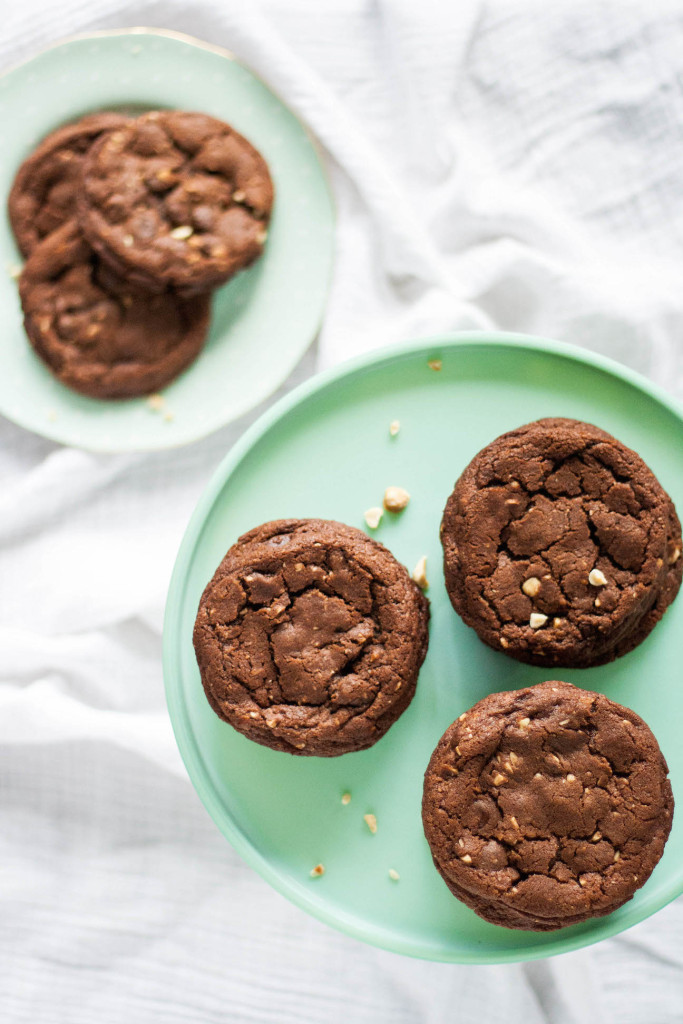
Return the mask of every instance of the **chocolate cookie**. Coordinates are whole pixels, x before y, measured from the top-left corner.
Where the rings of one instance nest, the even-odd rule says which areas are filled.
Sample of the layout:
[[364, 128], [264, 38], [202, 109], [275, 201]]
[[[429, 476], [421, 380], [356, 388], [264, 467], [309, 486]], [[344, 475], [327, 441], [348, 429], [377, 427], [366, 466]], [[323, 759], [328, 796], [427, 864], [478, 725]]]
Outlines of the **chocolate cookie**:
[[79, 215], [84, 232], [98, 254], [123, 276], [144, 288], [161, 290], [170, 285], [188, 293], [214, 288], [254, 261], [262, 251], [273, 200], [273, 186], [265, 161], [249, 142], [223, 122], [199, 113], [150, 112], [123, 128], [100, 139], [90, 150], [83, 169], [84, 187], [79, 200]]
[[432, 756], [425, 777], [422, 814], [424, 827], [436, 867], [452, 893], [486, 920], [506, 927], [541, 931], [551, 930], [610, 913], [630, 899], [649, 877], [661, 856], [672, 825], [673, 801], [666, 762], [650, 729], [636, 713], [604, 697], [561, 682], [547, 682], [529, 688], [488, 696], [463, 715], [445, 732]]
[[190, 364], [202, 347], [208, 327], [210, 306], [208, 297], [181, 298], [171, 291], [153, 296], [137, 293], [98, 262], [75, 222], [71, 221], [54, 231], [37, 246], [27, 261], [20, 279], [20, 292], [26, 332], [35, 350], [58, 379], [76, 391], [98, 398], [116, 398], [147, 394], [164, 386]]
[[441, 527], [446, 586], [454, 608], [485, 643], [521, 661], [539, 665], [583, 667], [605, 663], [632, 649], [646, 637], [679, 591], [683, 569], [681, 529], [672, 501], [640, 457], [613, 437], [595, 426], [570, 419], [543, 419], [504, 434], [481, 451], [463, 472], [446, 506]]
[[11, 224], [23, 256], [28, 256], [41, 239], [75, 216], [76, 198], [81, 186], [81, 172], [84, 157], [93, 142], [103, 133], [125, 126], [130, 119], [115, 113], [98, 113], [83, 118], [77, 122], [58, 129], [46, 137], [20, 167], [9, 196], [8, 209]]
[[206, 695], [216, 714], [250, 739], [274, 749], [300, 755], [333, 756], [366, 748], [378, 741], [410, 703], [427, 646], [428, 601], [388, 550], [356, 529], [333, 521], [289, 519], [267, 523], [242, 536], [226, 555], [202, 596], [194, 630], [194, 646]]

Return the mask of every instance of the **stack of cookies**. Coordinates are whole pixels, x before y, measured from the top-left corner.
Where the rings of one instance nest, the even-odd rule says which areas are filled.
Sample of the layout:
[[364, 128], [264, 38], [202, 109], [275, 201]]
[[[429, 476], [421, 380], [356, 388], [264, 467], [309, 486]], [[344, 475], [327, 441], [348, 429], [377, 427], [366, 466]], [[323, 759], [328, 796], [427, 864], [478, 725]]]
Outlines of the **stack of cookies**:
[[20, 167], [9, 198], [9, 216], [20, 250], [27, 259], [19, 284], [26, 331], [33, 348], [60, 381], [77, 391], [97, 398], [120, 398], [148, 394], [170, 382], [198, 356], [209, 327], [210, 292], [256, 260], [263, 250], [273, 201], [273, 185], [265, 161], [250, 143], [225, 123], [200, 113], [155, 110], [135, 119], [108, 112], [88, 116], [49, 135]]

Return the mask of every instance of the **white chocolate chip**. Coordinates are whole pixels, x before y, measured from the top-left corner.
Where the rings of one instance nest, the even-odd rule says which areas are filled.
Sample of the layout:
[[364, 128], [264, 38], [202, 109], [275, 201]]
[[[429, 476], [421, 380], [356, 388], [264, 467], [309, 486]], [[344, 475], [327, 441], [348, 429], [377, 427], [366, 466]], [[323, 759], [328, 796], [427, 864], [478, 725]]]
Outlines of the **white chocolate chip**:
[[342, 794], [341, 800], [342, 806], [346, 806], [350, 803], [351, 799], [351, 795], [348, 791]]
[[177, 240], [185, 240], [191, 237], [194, 233], [193, 228], [189, 225], [183, 225], [175, 228], [170, 231], [170, 236]]
[[21, 275], [22, 269], [20, 265], [16, 264], [8, 264], [8, 274], [11, 279], [17, 280]]
[[510, 821], [513, 826], [515, 829], [519, 829], [518, 821], [514, 815], [510, 815]]
[[132, 235], [128, 234], [123, 237], [123, 245], [126, 247], [132, 247], [134, 243], [134, 239]]
[[264, 229], [259, 231], [256, 236], [256, 240], [258, 244], [262, 245], [266, 242], [268, 235], [268, 231]]
[[325, 868], [323, 864], [319, 863], [310, 871], [310, 877], [314, 878], [322, 876], [325, 872]]
[[396, 436], [399, 432], [400, 428], [400, 420], [396, 419], [391, 422], [389, 428], [389, 432], [392, 437]]
[[469, 854], [465, 854], [460, 858], [462, 862], [468, 865], [472, 863], [472, 859], [470, 855]]
[[244, 201], [246, 197], [245, 192], [241, 190], [238, 190], [233, 193], [232, 197], [233, 201], [239, 203]]
[[426, 568], [427, 556], [423, 556], [416, 564], [411, 575], [412, 580], [423, 590], [427, 590], [429, 585], [426, 574]]
[[669, 564], [672, 565], [680, 558], [681, 554], [681, 549], [677, 545], [668, 560]]
[[530, 723], [530, 718], [526, 717], [519, 720], [518, 724], [519, 728], [525, 729], [529, 727]]
[[369, 830], [372, 834], [376, 834], [377, 830], [377, 820], [375, 814], [368, 813], [363, 816], [365, 822]]
[[540, 590], [541, 584], [540, 580], [536, 577], [531, 577], [523, 582], [521, 590], [530, 598], [536, 597]]
[[604, 574], [601, 570], [594, 568], [589, 574], [589, 583], [593, 586], [607, 586], [608, 581]]
[[460, 721], [464, 721], [466, 718], [466, 713], [462, 713], [459, 717], [458, 720]]
[[575, 776], [573, 774], [569, 773], [566, 777], [567, 782], [571, 782], [575, 780]]
[[395, 869], [391, 868], [388, 872], [389, 878], [393, 881], [399, 881], [400, 877], [399, 873]]
[[529, 624], [532, 629], [537, 629], [543, 626], [548, 620], [548, 616], [542, 613], [532, 612], [529, 619]]
[[367, 525], [371, 529], [376, 529], [379, 525], [383, 515], [383, 509], [379, 507], [371, 507], [364, 512], [364, 519]]
[[403, 510], [407, 505], [410, 499], [410, 494], [404, 488], [396, 486], [388, 486], [385, 491], [383, 501], [384, 508], [388, 511], [395, 512]]
[[498, 772], [493, 775], [492, 781], [495, 786], [500, 786], [507, 782], [507, 778], [503, 775]]
[[552, 625], [557, 628], [561, 625], [562, 621], [562, 619], [558, 617], [554, 617], [556, 618], [553, 618]]

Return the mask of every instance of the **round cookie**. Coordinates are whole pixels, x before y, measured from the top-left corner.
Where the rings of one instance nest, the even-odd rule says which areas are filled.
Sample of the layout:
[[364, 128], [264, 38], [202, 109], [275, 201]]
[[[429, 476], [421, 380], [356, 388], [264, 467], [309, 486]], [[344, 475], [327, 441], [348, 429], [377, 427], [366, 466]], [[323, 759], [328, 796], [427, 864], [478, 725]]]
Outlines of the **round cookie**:
[[54, 231], [37, 246], [26, 263], [19, 284], [26, 331], [34, 349], [61, 382], [79, 392], [96, 398], [120, 398], [147, 394], [166, 385], [193, 361], [201, 349], [208, 329], [210, 306], [209, 297], [182, 298], [172, 292], [156, 295], [138, 294], [108, 270], [101, 268], [75, 222], [71, 221]]
[[356, 529], [337, 522], [311, 519], [268, 522], [241, 537], [226, 555], [202, 596], [194, 630], [194, 645], [205, 693], [214, 711], [245, 736], [268, 747], [298, 755], [334, 756], [371, 747], [409, 706], [428, 644], [428, 601], [388, 550]]
[[554, 681], [520, 690], [494, 694], [482, 700], [450, 726], [438, 744], [425, 774], [422, 811], [424, 828], [435, 865], [452, 893], [487, 921], [512, 928], [545, 932], [609, 913], [628, 901], [649, 877], [662, 854], [672, 824], [673, 800], [666, 762], [650, 729], [637, 714], [599, 694], [584, 691], [566, 683]]
[[125, 126], [130, 119], [118, 114], [105, 112], [87, 116], [74, 123], [60, 128], [48, 135], [22, 164], [15, 178], [8, 201], [8, 212], [12, 228], [23, 256], [28, 256], [41, 239], [75, 216], [76, 198], [81, 186], [81, 173], [84, 157], [93, 142], [104, 133]]
[[249, 142], [222, 121], [197, 113], [169, 111], [147, 113], [122, 129], [101, 138], [91, 149], [83, 167], [83, 188], [79, 200], [79, 216], [83, 230], [96, 252], [123, 276], [142, 287], [156, 291], [171, 286], [188, 293], [215, 288], [261, 255], [273, 200], [273, 186], [265, 161]]
[[441, 526], [446, 586], [454, 608], [485, 643], [523, 662], [548, 666], [585, 667], [605, 663], [631, 650], [646, 637], [679, 591], [683, 569], [681, 529], [672, 501], [640, 457], [613, 437], [595, 426], [570, 419], [543, 419], [502, 435], [481, 451], [465, 469], [447, 503]]

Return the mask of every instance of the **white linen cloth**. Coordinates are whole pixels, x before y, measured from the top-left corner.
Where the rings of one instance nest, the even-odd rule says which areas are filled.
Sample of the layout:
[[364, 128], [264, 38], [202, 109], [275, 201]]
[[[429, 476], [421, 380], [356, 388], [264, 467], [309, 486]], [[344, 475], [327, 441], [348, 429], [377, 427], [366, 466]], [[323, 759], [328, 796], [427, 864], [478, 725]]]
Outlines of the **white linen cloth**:
[[[160, 658], [161, 622], [166, 586], [185, 523], [212, 470], [253, 415], [184, 450], [152, 455], [99, 456], [59, 447], [0, 420], [0, 1018], [6, 1024], [145, 1024], [153, 1021], [300, 1024], [443, 1024], [450, 1022], [674, 1024], [683, 1012], [683, 901], [619, 937], [579, 953], [536, 964], [474, 968], [417, 962], [367, 947], [307, 917], [267, 886], [221, 838], [192, 790], [176, 750], [164, 704]], [[145, 2], [118, 0], [15, 0], [3, 8], [0, 67], [8, 67], [72, 32], [143, 24], [182, 30], [230, 48], [277, 90], [319, 136], [325, 148], [339, 210], [337, 263], [327, 317], [319, 339], [287, 385], [361, 350], [416, 335], [475, 325], [536, 332], [607, 353], [683, 395], [681, 270], [683, 259], [683, 13], [677, 4], [608, 2], [448, 3], [444, 0], [220, 0]]]

